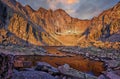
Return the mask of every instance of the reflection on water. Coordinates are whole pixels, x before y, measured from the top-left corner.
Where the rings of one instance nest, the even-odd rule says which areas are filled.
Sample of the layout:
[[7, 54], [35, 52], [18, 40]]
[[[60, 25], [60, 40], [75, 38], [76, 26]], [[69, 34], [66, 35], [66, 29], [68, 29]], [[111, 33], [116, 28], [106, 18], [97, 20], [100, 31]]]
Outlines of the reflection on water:
[[[95, 74], [97, 76], [98, 74], [99, 76], [101, 72], [105, 70], [103, 66], [103, 63], [99, 61], [89, 60], [91, 59], [85, 58], [79, 55], [69, 56], [40, 56], [36, 55], [32, 56], [34, 55], [30, 55], [28, 56], [17, 56], [24, 59], [24, 61], [31, 61], [33, 66], [34, 64], [35, 66], [36, 62], [40, 62], [38, 61], [42, 62], [46, 62], [50, 64], [55, 67], [58, 67], [59, 66], [67, 63], [68, 64], [73, 68], [93, 75]], [[54, 52], [55, 49], [55, 53], [56, 51], [57, 52], [55, 48], [49, 47], [49, 52], [50, 51]], [[59, 50], [59, 54], [61, 53], [65, 53], [64, 52], [60, 52]], [[51, 51], [50, 49], [51, 48]]]

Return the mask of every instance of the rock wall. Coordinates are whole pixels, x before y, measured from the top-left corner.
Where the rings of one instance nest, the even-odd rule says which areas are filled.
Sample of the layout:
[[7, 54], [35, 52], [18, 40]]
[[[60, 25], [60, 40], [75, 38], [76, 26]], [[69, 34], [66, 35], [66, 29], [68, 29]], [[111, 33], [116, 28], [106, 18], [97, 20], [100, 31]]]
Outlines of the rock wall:
[[10, 23], [8, 27], [9, 31], [13, 33], [18, 37], [33, 44], [37, 45], [41, 45], [41, 42], [39, 41], [39, 37], [37, 37], [38, 32], [37, 32], [35, 28], [33, 28], [31, 24], [22, 17], [20, 15], [16, 14], [15, 13], [11, 19], [10, 18]]
[[10, 55], [7, 55], [0, 53], [0, 79], [10, 79], [12, 76], [13, 70], [14, 56]]

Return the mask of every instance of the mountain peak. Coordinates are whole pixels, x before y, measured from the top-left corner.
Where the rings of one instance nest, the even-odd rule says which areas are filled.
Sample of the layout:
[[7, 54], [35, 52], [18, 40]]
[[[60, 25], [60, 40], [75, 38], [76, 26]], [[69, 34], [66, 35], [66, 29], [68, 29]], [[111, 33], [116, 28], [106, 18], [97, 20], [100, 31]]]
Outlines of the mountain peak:
[[68, 15], [68, 14], [65, 10], [61, 9], [56, 9], [54, 12], [57, 14]]
[[65, 10], [58, 8], [60, 9], [56, 9], [54, 12], [66, 13]]
[[54, 10], [56, 11], [61, 11], [65, 12], [63, 9], [59, 8], [59, 9]]
[[44, 12], [43, 13], [47, 11], [48, 10], [42, 7], [41, 7], [36, 11], [40, 12]]
[[25, 9], [29, 11], [34, 11], [31, 7], [30, 5], [25, 5]]
[[53, 12], [53, 10], [52, 9], [48, 9], [48, 12]]

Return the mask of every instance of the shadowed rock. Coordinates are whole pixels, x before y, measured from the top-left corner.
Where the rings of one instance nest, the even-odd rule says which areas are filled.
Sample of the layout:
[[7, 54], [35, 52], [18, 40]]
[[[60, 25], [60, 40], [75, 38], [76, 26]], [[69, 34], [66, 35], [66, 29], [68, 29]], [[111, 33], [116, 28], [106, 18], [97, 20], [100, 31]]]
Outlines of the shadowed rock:
[[0, 79], [7, 79], [11, 78], [13, 71], [13, 70], [14, 56], [12, 55], [7, 55], [0, 53]]
[[14, 73], [12, 79], [56, 79], [54, 77], [47, 73], [39, 71], [21, 71], [17, 73]]

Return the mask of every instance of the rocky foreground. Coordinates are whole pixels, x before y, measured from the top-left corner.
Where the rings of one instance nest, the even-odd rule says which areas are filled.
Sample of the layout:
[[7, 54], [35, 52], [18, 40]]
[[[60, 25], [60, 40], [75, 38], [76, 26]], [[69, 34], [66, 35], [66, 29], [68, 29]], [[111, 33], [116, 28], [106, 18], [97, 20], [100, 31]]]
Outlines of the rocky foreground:
[[0, 57], [0, 79], [120, 79], [120, 70], [118, 66], [117, 68], [113, 70], [109, 70], [105, 71], [98, 77], [88, 74], [81, 72], [72, 68], [67, 64], [65, 64], [56, 68], [52, 66], [47, 63], [43, 62], [37, 62], [35, 66], [31, 68], [14, 68], [14, 56], [12, 55], [6, 54], [2, 54], [1, 52]]

